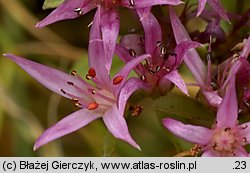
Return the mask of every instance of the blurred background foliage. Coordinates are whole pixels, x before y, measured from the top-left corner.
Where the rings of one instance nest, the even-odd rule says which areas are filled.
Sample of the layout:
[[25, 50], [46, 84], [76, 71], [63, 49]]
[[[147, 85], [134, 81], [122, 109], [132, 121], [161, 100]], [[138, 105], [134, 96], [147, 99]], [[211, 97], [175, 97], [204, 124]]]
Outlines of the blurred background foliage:
[[[138, 151], [127, 144], [112, 137], [106, 129], [101, 120], [95, 121], [89, 125], [71, 134], [61, 138], [46, 145], [36, 151], [33, 151], [33, 144], [37, 137], [46, 129], [63, 117], [72, 112], [76, 109], [70, 100], [65, 99], [49, 91], [33, 79], [15, 64], [2, 56], [0, 58], [0, 156], [172, 156], [179, 152], [190, 149], [192, 145], [179, 139], [168, 133], [163, 127], [160, 120], [167, 116], [177, 117], [188, 122], [202, 124], [208, 127], [212, 123], [215, 115], [215, 111], [200, 103], [193, 99], [197, 92], [197, 87], [189, 87], [191, 97], [182, 96], [176, 88], [170, 94], [155, 101], [143, 93], [134, 94], [127, 106], [141, 104], [144, 108], [139, 117], [131, 117], [131, 111], [126, 111], [127, 120], [131, 134], [141, 147], [142, 151]], [[44, 0], [0, 0], [0, 54], [7, 53], [12, 53], [64, 71], [69, 72], [75, 68], [83, 77], [88, 70], [87, 59], [87, 51], [89, 30], [88, 25], [92, 20], [95, 10], [77, 19], [59, 22], [47, 27], [40, 29], [34, 27], [36, 23], [50, 13], [52, 9], [42, 10]], [[121, 35], [128, 33], [134, 28], [141, 29], [140, 25], [133, 12], [126, 9], [120, 9], [121, 19]], [[221, 0], [228, 11], [242, 13], [249, 9], [249, 0], [241, 0], [243, 5], [240, 12], [236, 4], [236, 0], [231, 1], [225, 0]], [[193, 30], [197, 29], [202, 30], [205, 28], [205, 23], [198, 20], [193, 22], [197, 25], [190, 25], [188, 30]], [[123, 65], [120, 60], [116, 57], [113, 65], [112, 74], [115, 74]], [[182, 71], [187, 82], [193, 82], [192, 78], [185, 67], [182, 67]], [[224, 30], [230, 30], [230, 25], [223, 23]], [[202, 54], [207, 50], [200, 50]], [[246, 33], [245, 28], [242, 32]]]

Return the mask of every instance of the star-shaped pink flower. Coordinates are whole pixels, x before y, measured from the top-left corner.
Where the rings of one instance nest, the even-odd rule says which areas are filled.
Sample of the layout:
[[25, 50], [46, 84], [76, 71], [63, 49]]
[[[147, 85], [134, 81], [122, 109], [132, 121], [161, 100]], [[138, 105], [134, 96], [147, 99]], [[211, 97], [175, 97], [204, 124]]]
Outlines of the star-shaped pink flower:
[[250, 144], [250, 121], [239, 125], [237, 124], [238, 112], [237, 99], [235, 85], [235, 74], [230, 81], [226, 94], [218, 110], [216, 120], [213, 128], [209, 129], [205, 127], [186, 124], [176, 120], [169, 118], [163, 119], [163, 123], [166, 128], [175, 135], [180, 137], [190, 142], [198, 144], [201, 149], [203, 153], [202, 156], [213, 157], [226, 156], [230, 156], [247, 157], [249, 156], [244, 147], [245, 145]]

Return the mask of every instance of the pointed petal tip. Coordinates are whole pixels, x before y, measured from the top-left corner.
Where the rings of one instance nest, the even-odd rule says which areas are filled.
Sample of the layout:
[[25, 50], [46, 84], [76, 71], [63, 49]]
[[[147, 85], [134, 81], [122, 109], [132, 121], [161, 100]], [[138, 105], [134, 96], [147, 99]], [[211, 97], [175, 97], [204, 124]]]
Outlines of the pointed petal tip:
[[138, 145], [137, 149], [140, 151], [142, 151], [139, 145]]
[[36, 142], [33, 147], [33, 151], [35, 151], [39, 148], [36, 144]]
[[45, 145], [40, 143], [39, 142], [40, 136], [38, 139], [37, 138], [33, 147], [33, 151], [35, 151], [39, 149], [42, 145]]
[[5, 54], [1, 54], [7, 58], [9, 58], [13, 60], [14, 59], [16, 59], [16, 55], [8, 53], [3, 53]]
[[41, 28], [45, 26], [41, 25], [41, 22], [38, 22], [35, 26], [37, 28]]
[[133, 141], [129, 143], [131, 145], [138, 150], [141, 151], [141, 149], [139, 145], [134, 141]]

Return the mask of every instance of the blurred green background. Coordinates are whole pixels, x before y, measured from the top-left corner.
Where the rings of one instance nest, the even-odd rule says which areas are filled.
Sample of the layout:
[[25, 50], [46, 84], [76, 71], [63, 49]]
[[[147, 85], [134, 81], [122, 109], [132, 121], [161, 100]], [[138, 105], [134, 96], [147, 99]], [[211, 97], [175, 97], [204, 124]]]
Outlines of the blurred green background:
[[[70, 100], [65, 99], [49, 91], [33, 79], [15, 64], [2, 56], [0, 56], [0, 156], [112, 156], [174, 156], [179, 149], [190, 148], [190, 144], [181, 141], [173, 144], [169, 139], [174, 137], [168, 134], [155, 114], [152, 106], [153, 100], [145, 97], [139, 104], [143, 105], [144, 109], [142, 113], [139, 117], [130, 117], [131, 112], [127, 111], [129, 128], [132, 135], [142, 148], [141, 153], [124, 142], [113, 139], [107, 131], [101, 120], [96, 121], [78, 131], [63, 137], [46, 145], [33, 152], [33, 145], [37, 137], [46, 129], [63, 117], [72, 112], [76, 109]], [[43, 0], [0, 0], [0, 54], [7, 53], [13, 53], [18, 55], [61, 70], [69, 73], [71, 69], [75, 69], [83, 76], [88, 71], [87, 60], [87, 50], [89, 29], [87, 26], [92, 20], [95, 10], [77, 19], [59, 22], [48, 27], [38, 29], [34, 27], [36, 23], [50, 13], [52, 10], [42, 10]], [[133, 13], [128, 13], [128, 10], [121, 9], [121, 29], [120, 34], [124, 34], [134, 28], [140, 28], [139, 23], [135, 20], [130, 20], [134, 17]], [[115, 59], [112, 74], [118, 70], [122, 65], [119, 60]], [[235, 4], [224, 0], [223, 2], [229, 10], [234, 10]], [[205, 107], [198, 111], [190, 110], [192, 112], [201, 113], [208, 110], [209, 114], [214, 115], [215, 111], [211, 111]], [[191, 96], [195, 95], [197, 89], [190, 88]], [[198, 27], [204, 28], [204, 24], [199, 23]], [[198, 102], [192, 105], [200, 107]], [[189, 76], [184, 77], [189, 81], [191, 80]], [[160, 116], [165, 117], [163, 110]], [[190, 102], [195, 102], [192, 98]]]

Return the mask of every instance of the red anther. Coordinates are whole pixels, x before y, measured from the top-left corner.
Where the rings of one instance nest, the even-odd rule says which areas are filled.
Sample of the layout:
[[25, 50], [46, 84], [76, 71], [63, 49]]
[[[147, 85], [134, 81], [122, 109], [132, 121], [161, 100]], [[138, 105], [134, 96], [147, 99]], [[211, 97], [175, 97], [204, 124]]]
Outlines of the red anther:
[[94, 68], [91, 67], [88, 71], [88, 75], [93, 78], [96, 76], [96, 72]]
[[93, 103], [89, 103], [87, 109], [89, 110], [93, 110], [97, 108], [98, 106], [99, 105], [95, 102], [91, 102]]
[[118, 76], [113, 79], [113, 84], [116, 85], [122, 82], [122, 81], [124, 77], [122, 76]]

